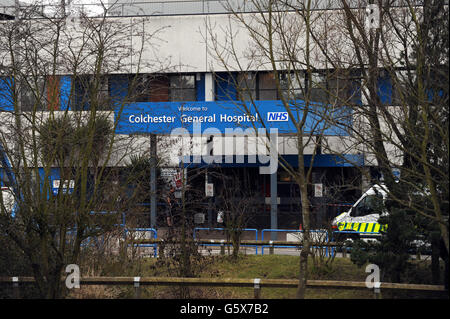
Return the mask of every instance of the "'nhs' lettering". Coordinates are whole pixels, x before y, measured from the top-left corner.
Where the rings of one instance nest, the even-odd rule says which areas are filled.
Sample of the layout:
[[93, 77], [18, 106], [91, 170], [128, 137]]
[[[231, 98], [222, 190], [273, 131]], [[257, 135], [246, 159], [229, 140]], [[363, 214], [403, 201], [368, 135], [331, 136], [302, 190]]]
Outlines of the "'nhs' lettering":
[[268, 112], [267, 115], [267, 121], [288, 121], [288, 113], [286, 112]]

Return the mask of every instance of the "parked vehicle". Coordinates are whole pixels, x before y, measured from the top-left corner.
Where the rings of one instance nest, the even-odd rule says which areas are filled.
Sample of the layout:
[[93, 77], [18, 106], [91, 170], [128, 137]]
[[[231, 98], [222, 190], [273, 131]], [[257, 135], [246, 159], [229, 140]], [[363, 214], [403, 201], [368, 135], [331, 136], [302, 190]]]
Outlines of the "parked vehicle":
[[[379, 223], [379, 217], [386, 216], [390, 213], [386, 209], [386, 201], [388, 194], [388, 188], [383, 184], [379, 184], [371, 187], [362, 195], [348, 211], [334, 218], [332, 222], [332, 227], [334, 231], [334, 241], [354, 240], [359, 239], [366, 241], [375, 241], [380, 238], [383, 232], [387, 230], [388, 225]], [[421, 248], [428, 252], [431, 244], [419, 236], [412, 244], [417, 248]], [[415, 195], [423, 198], [425, 193], [416, 193]]]
[[379, 185], [375, 185], [368, 189], [355, 203], [349, 210], [335, 217], [332, 222], [332, 226], [335, 236], [335, 240], [340, 241], [347, 239], [354, 239], [373, 240], [380, 236], [382, 231], [386, 230], [387, 226], [378, 223], [379, 218], [387, 214], [384, 203], [385, 203], [387, 196], [387, 188], [382, 184]]

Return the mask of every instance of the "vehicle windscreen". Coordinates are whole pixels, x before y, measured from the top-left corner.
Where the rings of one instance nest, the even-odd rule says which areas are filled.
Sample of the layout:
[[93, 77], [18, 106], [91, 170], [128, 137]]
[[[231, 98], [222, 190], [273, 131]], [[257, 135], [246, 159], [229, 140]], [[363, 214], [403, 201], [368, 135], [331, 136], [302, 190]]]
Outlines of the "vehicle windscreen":
[[374, 214], [381, 214], [383, 206], [383, 198], [381, 194], [378, 194], [374, 195], [369, 195], [363, 198], [358, 204], [358, 205], [353, 208], [352, 207], [352, 211], [350, 215], [353, 217], [359, 217]]

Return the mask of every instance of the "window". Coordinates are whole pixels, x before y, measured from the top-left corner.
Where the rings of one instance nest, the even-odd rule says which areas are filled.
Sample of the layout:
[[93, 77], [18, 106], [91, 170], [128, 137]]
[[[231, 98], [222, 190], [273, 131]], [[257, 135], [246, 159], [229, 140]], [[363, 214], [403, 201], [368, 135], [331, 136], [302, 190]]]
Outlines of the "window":
[[357, 72], [353, 71], [349, 71], [317, 72], [312, 72], [310, 83], [308, 80], [306, 72], [299, 72], [294, 73], [280, 74], [280, 82], [285, 99], [293, 99], [304, 100], [307, 96], [308, 89], [309, 91], [309, 97], [312, 102], [336, 104], [344, 105], [350, 103], [358, 103], [360, 100], [360, 93], [359, 88], [360, 79]]
[[395, 76], [392, 80], [392, 104], [398, 106], [407, 104], [407, 100], [410, 96], [414, 94], [414, 84], [416, 81], [416, 74], [415, 70], [397, 70]]
[[291, 174], [285, 170], [280, 170], [282, 171], [278, 172], [278, 180], [281, 182], [295, 182], [293, 177], [292, 174]]
[[283, 91], [283, 95], [285, 99], [290, 100], [304, 100], [306, 97], [308, 88], [310, 91], [310, 97], [311, 101], [316, 102], [327, 102], [328, 98], [327, 89], [327, 84], [326, 77], [324, 73], [311, 73], [311, 83], [308, 83], [307, 79], [306, 72], [302, 71], [299, 71], [294, 73], [285, 73], [280, 75], [280, 84]]
[[170, 102], [197, 101], [195, 83], [195, 76], [188, 74], [172, 75], [150, 74], [140, 74], [135, 77], [131, 77], [129, 84], [131, 99], [136, 102]]
[[187, 101], [196, 101], [196, 84], [194, 75], [169, 75], [147, 74], [138, 74], [140, 75], [130, 77], [129, 83], [130, 97], [134, 102], [166, 102], [170, 101], [174, 102]]
[[228, 101], [237, 99], [236, 79], [237, 75], [236, 73], [219, 72], [214, 74], [214, 78], [215, 100], [218, 101]]
[[272, 72], [264, 72], [262, 73], [258, 73], [258, 94], [259, 92], [258, 100], [277, 100], [278, 98], [276, 83], [275, 78], [275, 74]]
[[97, 94], [98, 98], [98, 109], [104, 110], [108, 110], [111, 109], [111, 104], [109, 90], [109, 77], [107, 76], [103, 76], [100, 81]]
[[130, 99], [136, 102], [165, 102], [169, 101], [169, 78], [164, 75], [144, 74], [140, 74], [136, 76], [131, 76], [129, 82], [129, 89]]
[[[323, 71], [319, 72], [312, 72], [310, 81], [308, 81], [305, 71], [289, 72], [279, 72], [279, 80], [281, 93], [286, 100], [305, 100], [309, 89], [309, 97], [312, 102], [342, 105], [360, 103], [361, 99], [360, 86], [360, 79], [359, 72], [351, 70], [339, 70], [339, 72], [333, 70], [327, 72]], [[246, 72], [237, 74], [221, 75], [220, 82], [216, 76], [216, 100], [232, 100], [236, 98], [242, 100], [276, 100], [280, 99], [274, 72]]]
[[256, 88], [256, 82], [257, 84], [256, 77], [257, 79], [256, 73], [241, 73], [237, 75], [238, 93], [239, 99], [244, 100], [255, 100], [257, 99]]
[[[57, 101], [54, 100], [58, 95], [56, 83], [56, 79], [50, 80], [50, 86], [46, 82], [46, 78], [42, 76], [34, 78], [27, 79], [28, 81], [23, 80], [20, 87], [20, 91], [21, 111], [45, 110], [46, 109], [47, 101], [51, 101], [51, 103], [57, 105]], [[56, 92], [56, 97], [54, 95]]]
[[311, 101], [316, 102], [328, 103], [327, 77], [325, 73], [312, 73], [311, 76], [311, 83], [308, 83], [307, 89], [310, 90], [310, 97]]
[[29, 111], [60, 110], [61, 80], [61, 76], [39, 76], [22, 81], [22, 85], [20, 87], [20, 93], [21, 107], [22, 111]]
[[73, 78], [73, 85], [72, 108], [74, 110], [88, 110], [95, 103], [97, 109], [100, 110], [109, 109], [110, 107], [109, 95], [108, 86], [108, 76], [102, 76], [99, 81], [99, 83], [95, 83], [95, 78], [91, 75], [84, 75]]
[[392, 105], [392, 95], [393, 91], [392, 84], [392, 80], [388, 71], [386, 70], [381, 70], [377, 81], [377, 86], [378, 96], [382, 105]]
[[150, 85], [150, 78], [148, 75], [144, 74], [145, 75], [130, 76], [129, 82], [128, 85], [129, 91], [129, 95], [130, 99], [136, 102], [145, 102], [149, 101], [150, 97], [149, 91]]
[[361, 100], [359, 86], [360, 88], [360, 79], [359, 72], [356, 71], [340, 70], [336, 71], [329, 75], [328, 83], [329, 103], [334, 105], [338, 105], [359, 104]]
[[256, 73], [242, 73], [238, 75], [237, 80], [240, 88], [239, 92], [241, 99], [246, 100], [277, 100], [278, 96], [274, 72], [258, 72]]
[[149, 91], [149, 102], [165, 102], [169, 101], [169, 80], [167, 76], [161, 75], [157, 75], [155, 76], [151, 76], [149, 82], [150, 86]]
[[286, 73], [280, 74], [280, 85], [282, 89], [284, 98], [288, 100], [294, 100], [298, 99], [303, 100], [306, 87], [305, 84], [305, 76], [304, 72], [300, 72], [296, 73]]
[[196, 97], [195, 76], [193, 75], [170, 75], [170, 101], [176, 102], [183, 101], [196, 101]]
[[390, 70], [382, 69], [378, 79], [378, 95], [383, 106], [384, 105], [391, 105], [396, 106], [408, 104], [408, 99], [413, 98], [414, 100], [417, 93], [416, 83], [417, 79], [415, 70]]
[[376, 195], [369, 195], [365, 197], [359, 202], [357, 206], [352, 209], [351, 216], [354, 217], [361, 217], [373, 214], [381, 214], [383, 206], [383, 198], [380, 193]]
[[73, 93], [71, 106], [73, 110], [87, 110], [89, 107], [88, 101], [89, 95], [88, 89], [89, 85], [89, 81], [87, 76], [78, 76], [74, 78], [73, 79]]

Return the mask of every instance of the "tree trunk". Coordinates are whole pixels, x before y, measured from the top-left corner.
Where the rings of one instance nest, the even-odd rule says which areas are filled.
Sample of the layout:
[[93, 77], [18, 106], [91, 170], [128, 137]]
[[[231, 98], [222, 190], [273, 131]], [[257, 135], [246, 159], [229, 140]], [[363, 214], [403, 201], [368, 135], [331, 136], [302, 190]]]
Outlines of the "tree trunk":
[[[302, 216], [304, 233], [303, 234], [303, 244], [300, 255], [299, 282], [296, 295], [298, 299], [304, 299], [306, 291], [308, 268], [308, 259], [310, 248], [310, 215], [309, 204], [306, 196], [302, 192]], [[305, 184], [301, 184], [301, 188], [307, 189]], [[306, 197], [306, 200], [303, 199]]]
[[232, 252], [232, 256], [235, 261], [238, 257], [240, 245], [240, 234], [236, 231], [234, 230], [232, 234], [233, 254]]
[[304, 299], [305, 297], [307, 281], [308, 262], [308, 258], [310, 247], [310, 207], [308, 198], [307, 179], [305, 175], [304, 163], [303, 150], [303, 138], [302, 134], [299, 134], [298, 139], [298, 148], [299, 146], [298, 159], [299, 166], [298, 173], [298, 184], [300, 189], [302, 209], [303, 237], [303, 244], [300, 257], [299, 282], [296, 297], [299, 299]]
[[432, 232], [431, 239], [431, 265], [432, 279], [432, 283], [436, 285], [439, 284], [440, 278], [440, 268], [439, 261], [440, 249], [439, 234], [433, 233]]

